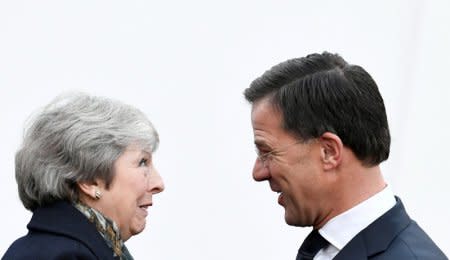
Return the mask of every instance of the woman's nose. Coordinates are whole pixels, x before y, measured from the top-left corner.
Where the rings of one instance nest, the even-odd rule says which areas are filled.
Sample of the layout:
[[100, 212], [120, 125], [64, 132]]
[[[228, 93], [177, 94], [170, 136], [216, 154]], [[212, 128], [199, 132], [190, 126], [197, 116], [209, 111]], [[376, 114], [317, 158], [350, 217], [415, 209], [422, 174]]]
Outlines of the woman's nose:
[[149, 187], [152, 194], [156, 194], [162, 192], [165, 188], [163, 180], [158, 171], [154, 168], [152, 174], [152, 175], [149, 181], [150, 181], [150, 183]]

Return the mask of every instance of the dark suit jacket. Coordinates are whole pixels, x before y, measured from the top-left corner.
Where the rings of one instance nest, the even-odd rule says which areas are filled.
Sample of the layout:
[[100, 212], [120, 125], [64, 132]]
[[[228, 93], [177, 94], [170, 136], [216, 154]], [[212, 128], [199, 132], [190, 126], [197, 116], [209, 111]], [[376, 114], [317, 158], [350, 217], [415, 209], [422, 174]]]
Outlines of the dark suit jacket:
[[354, 237], [338, 254], [334, 259], [339, 260], [367, 259], [380, 260], [388, 259], [393, 260], [413, 259], [417, 260], [426, 259], [435, 260], [448, 259], [425, 232], [419, 227], [415, 221], [411, 220], [399, 198], [396, 198], [397, 202], [395, 206]]
[[27, 235], [18, 239], [11, 245], [3, 257], [3, 260], [10, 260], [34, 259], [38, 260], [73, 259], [114, 259], [112, 249], [108, 247], [104, 240], [93, 224], [89, 222], [85, 216], [69, 203], [65, 202], [58, 202], [46, 207], [38, 208], [34, 212], [31, 220], [27, 226], [29, 230]]

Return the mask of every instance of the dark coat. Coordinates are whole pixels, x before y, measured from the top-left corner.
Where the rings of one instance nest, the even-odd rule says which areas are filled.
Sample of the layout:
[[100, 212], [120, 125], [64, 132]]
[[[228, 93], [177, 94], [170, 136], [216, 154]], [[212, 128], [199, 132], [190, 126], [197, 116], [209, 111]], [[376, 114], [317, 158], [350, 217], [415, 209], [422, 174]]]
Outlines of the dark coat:
[[410, 219], [401, 201], [397, 197], [397, 202], [395, 206], [359, 233], [342, 249], [334, 259], [337, 260], [362, 259], [385, 260], [395, 260], [412, 259], [419, 260], [426, 259], [435, 260], [448, 259], [425, 232], [418, 226], [416, 222]]
[[33, 213], [32, 219], [27, 226], [29, 230], [28, 234], [16, 240], [8, 249], [1, 260], [11, 260], [34, 259], [38, 260], [71, 259], [102, 259], [100, 260], [114, 259], [112, 249], [108, 247], [103, 238], [92, 223], [78, 210], [68, 202], [58, 202], [49, 206], [36, 209]]

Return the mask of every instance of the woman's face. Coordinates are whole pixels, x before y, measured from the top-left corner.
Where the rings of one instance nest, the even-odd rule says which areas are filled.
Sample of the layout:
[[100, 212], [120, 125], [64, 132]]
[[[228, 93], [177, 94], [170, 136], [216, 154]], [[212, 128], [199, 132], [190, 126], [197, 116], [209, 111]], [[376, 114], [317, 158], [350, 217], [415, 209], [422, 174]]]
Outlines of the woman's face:
[[100, 186], [101, 198], [95, 202], [95, 208], [114, 221], [118, 226], [123, 240], [125, 241], [130, 237], [139, 233], [145, 228], [146, 220], [148, 213], [148, 209], [153, 203], [152, 195], [163, 191], [164, 185], [161, 177], [154, 167], [152, 161], [152, 155], [136, 147], [130, 146], [125, 151], [115, 162], [113, 166], [114, 178], [108, 190]]

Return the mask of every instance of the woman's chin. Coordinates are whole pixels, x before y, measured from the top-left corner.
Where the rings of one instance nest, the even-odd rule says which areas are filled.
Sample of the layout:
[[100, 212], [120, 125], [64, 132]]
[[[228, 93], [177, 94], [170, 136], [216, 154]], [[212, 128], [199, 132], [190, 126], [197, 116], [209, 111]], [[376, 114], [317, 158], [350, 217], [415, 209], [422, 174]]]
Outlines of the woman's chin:
[[133, 236], [138, 234], [142, 232], [145, 228], [146, 227], [146, 223], [145, 218], [141, 223], [137, 223], [132, 230], [132, 234]]

